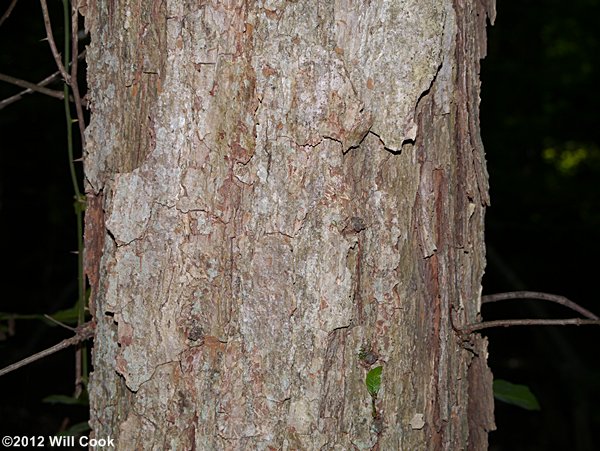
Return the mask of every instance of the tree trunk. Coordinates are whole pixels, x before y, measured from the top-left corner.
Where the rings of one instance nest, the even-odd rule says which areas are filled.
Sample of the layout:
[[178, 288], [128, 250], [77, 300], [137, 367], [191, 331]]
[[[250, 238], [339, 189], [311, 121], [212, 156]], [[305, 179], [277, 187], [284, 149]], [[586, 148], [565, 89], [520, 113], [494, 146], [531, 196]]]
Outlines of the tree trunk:
[[[91, 122], [87, 132], [85, 167], [89, 202], [86, 214], [86, 268], [92, 288], [91, 307], [97, 321], [90, 392], [91, 424], [96, 438], [113, 437], [119, 449], [382, 449], [486, 449], [488, 430], [493, 429], [491, 375], [486, 364], [486, 342], [478, 335], [463, 336], [455, 329], [478, 319], [484, 262], [483, 218], [488, 199], [487, 175], [479, 132], [479, 60], [484, 56], [486, 17], [494, 18], [493, 0], [249, 1], [193, 2], [178, 0], [102, 0], [82, 8], [92, 39], [87, 55]], [[369, 392], [365, 380], [368, 370], [382, 366], [381, 386]]]

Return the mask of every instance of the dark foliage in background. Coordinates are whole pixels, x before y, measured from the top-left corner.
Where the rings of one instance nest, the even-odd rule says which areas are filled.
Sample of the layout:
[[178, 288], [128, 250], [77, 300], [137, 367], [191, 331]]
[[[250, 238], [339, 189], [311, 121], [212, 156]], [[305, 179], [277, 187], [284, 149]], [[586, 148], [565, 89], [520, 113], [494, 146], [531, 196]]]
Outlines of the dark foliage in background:
[[[597, 289], [600, 219], [600, 133], [598, 108], [600, 97], [597, 83], [600, 78], [600, 36], [597, 25], [600, 3], [596, 0], [558, 1], [499, 1], [497, 24], [489, 30], [489, 53], [482, 66], [482, 130], [490, 176], [492, 205], [486, 215], [486, 241], [488, 245], [488, 266], [484, 280], [484, 293], [528, 289], [562, 294], [598, 314], [599, 308]], [[491, 342], [489, 363], [496, 377], [528, 385], [541, 402], [541, 412], [527, 412], [497, 401], [495, 410], [498, 430], [490, 435], [492, 450], [599, 450], [600, 410], [600, 370], [599, 333], [596, 327], [539, 327], [486, 330]], [[558, 306], [522, 301], [507, 301], [483, 307], [485, 319], [516, 317], [573, 317], [572, 313]]]
[[[599, 69], [599, 0], [547, 1], [542, 3], [531, 0], [512, 1], [498, 0], [498, 23], [489, 30], [489, 54], [482, 67], [482, 130], [490, 175], [492, 206], [487, 213], [488, 270], [484, 279], [484, 293], [526, 289], [563, 294], [596, 313], [600, 312], [596, 284], [598, 268], [600, 217], [600, 164]], [[0, 288], [0, 310], [22, 313], [50, 313], [72, 306], [77, 296], [77, 258], [69, 252], [76, 248], [75, 219], [67, 158], [62, 102], [35, 93], [0, 111], [0, 254], [3, 258]], [[534, 413], [496, 402], [497, 431], [490, 435], [491, 450], [591, 450], [600, 448], [596, 431], [600, 430], [600, 366], [597, 327], [514, 328], [484, 331], [490, 337], [490, 365], [496, 377], [528, 385], [538, 397], [542, 410]], [[1, 378], [0, 431], [7, 434], [49, 435], [87, 418], [85, 407], [48, 405], [40, 401], [51, 394], [73, 394], [74, 352], [66, 350]], [[0, 72], [35, 83], [56, 70], [46, 41], [39, 4], [21, 1], [0, 30]], [[15, 336], [0, 336], [0, 367], [9, 364], [73, 334], [39, 322], [17, 321]], [[507, 301], [483, 306], [484, 319], [539, 317], [557, 318], [575, 316], [559, 306], [530, 301]], [[61, 41], [61, 2], [50, 2], [56, 39]], [[0, 82], [0, 100], [21, 89]], [[60, 82], [51, 87], [62, 90]]]

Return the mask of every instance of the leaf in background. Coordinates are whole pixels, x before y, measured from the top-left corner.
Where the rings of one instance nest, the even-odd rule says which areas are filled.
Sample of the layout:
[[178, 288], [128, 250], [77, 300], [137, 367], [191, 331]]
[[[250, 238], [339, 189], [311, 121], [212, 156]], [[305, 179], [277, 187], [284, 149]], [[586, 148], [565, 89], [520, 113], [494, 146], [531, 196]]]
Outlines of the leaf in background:
[[[79, 304], [75, 303], [73, 307], [55, 312], [49, 316], [55, 320], [62, 323], [75, 325], [77, 323], [79, 312]], [[46, 319], [49, 324], [53, 326], [57, 325]]]
[[[78, 320], [79, 310], [79, 304], [75, 303], [72, 307], [55, 312], [49, 316], [58, 322], [67, 324], [76, 325]], [[7, 312], [0, 312], [0, 320], [41, 320], [53, 327], [57, 326], [57, 323], [50, 320], [43, 314], [18, 314]]]
[[502, 379], [498, 379], [493, 381], [493, 390], [495, 398], [506, 403], [515, 405], [528, 410], [540, 410], [540, 406], [537, 399], [527, 386], [523, 385], [514, 384]]
[[58, 435], [61, 436], [79, 436], [91, 429], [88, 423], [89, 422], [83, 422], [72, 425], [71, 427], [64, 431], [59, 433]]
[[368, 390], [371, 396], [376, 396], [380, 389], [381, 384], [381, 380], [382, 368], [381, 366], [374, 368], [367, 373], [366, 380], [365, 382]]
[[29, 319], [44, 319], [43, 315], [37, 314], [18, 314], [7, 312], [0, 312], [0, 320], [7, 320], [24, 319], [28, 320]]
[[51, 404], [79, 405], [88, 405], [89, 403], [87, 396], [83, 396], [79, 398], [71, 397], [73, 396], [59, 395], [51, 395], [44, 398], [43, 402]]

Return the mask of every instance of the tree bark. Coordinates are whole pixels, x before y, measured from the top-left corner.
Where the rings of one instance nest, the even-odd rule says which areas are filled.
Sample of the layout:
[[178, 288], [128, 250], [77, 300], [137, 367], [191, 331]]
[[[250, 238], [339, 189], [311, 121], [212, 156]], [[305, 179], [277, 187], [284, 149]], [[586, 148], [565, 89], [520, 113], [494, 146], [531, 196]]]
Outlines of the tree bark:
[[[82, 8], [92, 39], [87, 55], [91, 122], [87, 132], [85, 168], [89, 204], [86, 214], [86, 268], [92, 289], [91, 304], [97, 323], [90, 390], [91, 425], [96, 437], [114, 437], [118, 449], [485, 449], [493, 424], [491, 374], [486, 364], [486, 341], [476, 334], [465, 336], [455, 329], [478, 319], [484, 263], [483, 218], [489, 200], [485, 159], [479, 133], [479, 60], [484, 56], [486, 18], [494, 19], [494, 0], [452, 0], [209, 2], [174, 0], [102, 0]], [[382, 366], [381, 388], [373, 399], [364, 382], [368, 370]]]

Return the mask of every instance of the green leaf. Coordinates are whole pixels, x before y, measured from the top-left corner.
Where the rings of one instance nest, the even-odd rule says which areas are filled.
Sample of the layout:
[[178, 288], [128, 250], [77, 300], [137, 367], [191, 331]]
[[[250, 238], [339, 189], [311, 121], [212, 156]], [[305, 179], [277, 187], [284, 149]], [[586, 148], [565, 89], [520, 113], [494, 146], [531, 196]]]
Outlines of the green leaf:
[[[53, 314], [49, 315], [50, 316], [57, 321], [67, 324], [71, 324], [72, 325], [77, 324], [79, 313], [79, 304], [77, 303], [70, 308], [54, 312]], [[47, 322], [53, 326], [56, 326], [56, 324], [50, 321], [46, 320]]]
[[43, 402], [51, 404], [79, 405], [88, 405], [89, 403], [86, 395], [79, 398], [63, 395], [51, 395], [43, 399]]
[[[54, 320], [67, 324], [77, 325], [80, 309], [78, 301], [72, 307], [55, 312], [50, 315]], [[18, 314], [7, 312], [0, 312], [0, 320], [41, 320], [53, 327], [58, 326], [56, 323], [50, 320], [43, 314]]]
[[27, 314], [18, 314], [7, 312], [0, 312], [0, 320], [6, 320], [17, 319], [21, 320], [23, 319], [28, 320], [33, 319], [37, 320], [44, 319], [43, 315], [35, 314], [25, 315]]
[[368, 390], [371, 396], [376, 396], [380, 389], [381, 384], [381, 380], [382, 368], [381, 366], [374, 368], [367, 373], [366, 380], [365, 382]]
[[58, 436], [79, 436], [91, 429], [88, 423], [89, 422], [82, 422], [72, 425], [71, 427], [64, 431], [59, 433]]
[[494, 397], [499, 400], [529, 410], [540, 410], [540, 406], [537, 399], [527, 386], [523, 385], [514, 384], [505, 380], [499, 379], [493, 381], [493, 387]]

